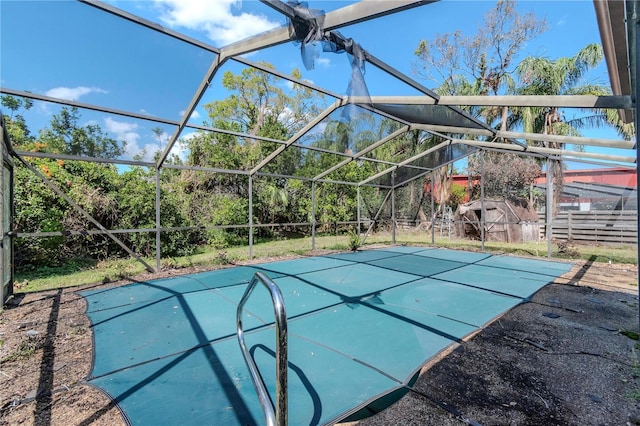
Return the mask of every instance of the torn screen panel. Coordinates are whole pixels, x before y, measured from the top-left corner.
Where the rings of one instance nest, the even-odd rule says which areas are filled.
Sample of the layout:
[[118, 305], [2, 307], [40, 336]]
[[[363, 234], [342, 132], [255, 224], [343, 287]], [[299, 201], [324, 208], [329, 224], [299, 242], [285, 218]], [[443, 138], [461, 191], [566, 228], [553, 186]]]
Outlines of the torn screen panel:
[[393, 183], [392, 181], [391, 172], [384, 175], [377, 179], [373, 183], [384, 186], [400, 186], [405, 183], [418, 176], [423, 175], [429, 171], [451, 163], [466, 157], [476, 151], [476, 148], [467, 145], [459, 144], [451, 144], [440, 148], [404, 166], [398, 167], [395, 172], [395, 178]]
[[377, 103], [372, 104], [375, 109], [396, 117], [410, 123], [428, 124], [457, 127], [466, 127], [476, 129], [484, 129], [485, 127], [448, 106], [436, 105], [404, 105]]

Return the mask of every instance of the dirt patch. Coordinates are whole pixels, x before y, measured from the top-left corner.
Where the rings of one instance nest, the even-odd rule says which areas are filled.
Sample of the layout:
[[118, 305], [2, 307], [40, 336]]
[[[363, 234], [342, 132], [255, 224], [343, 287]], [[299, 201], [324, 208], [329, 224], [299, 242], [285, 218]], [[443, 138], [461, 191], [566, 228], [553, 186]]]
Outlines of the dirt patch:
[[[411, 424], [511, 424], [528, 425], [551, 424], [640, 424], [640, 368], [638, 362], [638, 322], [637, 267], [628, 265], [587, 264], [576, 265], [570, 272], [538, 292], [529, 303], [518, 306], [446, 355], [424, 368], [419, 379], [405, 397], [387, 409], [359, 423], [364, 425]], [[125, 425], [120, 412], [102, 392], [84, 383], [92, 364], [92, 329], [85, 313], [86, 305], [75, 288], [16, 295], [0, 314], [0, 424], [77, 425]], [[195, 269], [164, 272], [162, 277], [195, 271]], [[81, 289], [122, 285], [129, 280], [97, 286], [86, 286]], [[161, 275], [145, 275], [135, 280], [156, 278]]]
[[0, 351], [0, 386], [2, 393], [0, 412], [0, 424], [76, 425], [103, 424], [117, 425], [124, 424], [119, 411], [102, 392], [82, 382], [89, 375], [92, 362], [92, 334], [89, 321], [85, 313], [85, 300], [71, 291], [66, 289], [17, 296], [10, 300], [0, 318], [0, 337], [2, 344]]

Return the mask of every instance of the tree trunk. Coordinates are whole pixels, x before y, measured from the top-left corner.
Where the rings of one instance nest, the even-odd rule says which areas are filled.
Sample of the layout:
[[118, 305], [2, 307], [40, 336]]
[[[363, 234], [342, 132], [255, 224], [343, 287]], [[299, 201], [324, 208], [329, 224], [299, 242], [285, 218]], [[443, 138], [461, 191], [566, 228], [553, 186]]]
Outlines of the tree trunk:
[[[561, 199], [564, 184], [563, 163], [561, 160], [552, 160], [553, 173], [554, 179], [554, 193], [552, 211], [553, 217], [557, 216]], [[553, 124], [561, 121], [561, 117], [557, 108], [552, 108], [545, 114], [544, 134], [554, 134], [553, 129]], [[551, 148], [558, 149], [562, 149], [562, 144], [554, 142], [549, 142], [545, 144]]]
[[508, 106], [507, 108], [506, 106], [502, 108], [501, 125], [501, 131], [507, 131], [507, 126], [508, 110]]

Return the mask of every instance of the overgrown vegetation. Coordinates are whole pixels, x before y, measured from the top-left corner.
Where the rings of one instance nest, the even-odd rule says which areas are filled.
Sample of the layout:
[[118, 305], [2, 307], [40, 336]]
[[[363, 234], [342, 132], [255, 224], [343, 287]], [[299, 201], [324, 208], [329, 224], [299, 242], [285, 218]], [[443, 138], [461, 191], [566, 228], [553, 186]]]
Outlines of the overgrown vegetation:
[[356, 251], [360, 248], [362, 244], [362, 240], [360, 236], [357, 231], [353, 230], [350, 230], [348, 234], [349, 245], [349, 249], [352, 251]]
[[621, 334], [633, 340], [639, 340], [639, 336], [638, 332], [631, 330], [621, 330], [620, 333]]
[[28, 337], [20, 343], [16, 349], [10, 354], [0, 360], [0, 365], [6, 363], [29, 359], [36, 351], [42, 347], [44, 339], [43, 337], [39, 337]]
[[[161, 152], [130, 153], [125, 141], [112, 138], [96, 121], [85, 121], [76, 107], [59, 107], [48, 124], [36, 133], [25, 122], [24, 113], [33, 107], [32, 100], [2, 95], [6, 126], [13, 146], [23, 152], [66, 155], [64, 161], [25, 155], [26, 164], [15, 162], [15, 232], [33, 235], [15, 239], [15, 265], [26, 281], [56, 274], [63, 271], [101, 270], [101, 279], [109, 280], [137, 273], [138, 265], [122, 259], [130, 256], [117, 242], [99, 233], [89, 216], [106, 229], [119, 230], [116, 237], [137, 254], [149, 258], [156, 253], [156, 226], [164, 228], [159, 240], [164, 267], [173, 267], [185, 259], [195, 258], [212, 247], [218, 253], [207, 260], [219, 265], [235, 261], [236, 247], [246, 245], [250, 236], [245, 224], [252, 222], [254, 242], [308, 237], [314, 219], [319, 233], [337, 233], [341, 225], [357, 220], [357, 186], [310, 180], [345, 159], [403, 128], [403, 123], [361, 112], [354, 105], [348, 118], [340, 109], [327, 117], [315, 131], [307, 133], [298, 143], [318, 150], [289, 147], [273, 159], [269, 156], [300, 130], [328, 104], [323, 95], [260, 70], [248, 68], [236, 74], [226, 71], [221, 81], [230, 96], [204, 105], [208, 115], [204, 124], [222, 130], [216, 133], [199, 131], [179, 141], [181, 155], [170, 154], [165, 163], [176, 167], [129, 166], [120, 168], [107, 161], [115, 159], [159, 160]], [[531, 14], [519, 15], [512, 0], [500, 0], [484, 19], [482, 27], [471, 37], [459, 31], [421, 42], [415, 52], [418, 77], [434, 81], [437, 93], [461, 95], [534, 94], [608, 94], [606, 87], [581, 84], [585, 73], [602, 59], [600, 46], [589, 45], [573, 58], [527, 58], [517, 64], [522, 46], [545, 30], [547, 23]], [[434, 215], [454, 208], [469, 197], [464, 187], [452, 184], [453, 165], [449, 164], [396, 190], [397, 216], [429, 224]], [[502, 131], [518, 127], [529, 131], [575, 135], [590, 125], [609, 125], [627, 137], [630, 130], [602, 111], [583, 119], [564, 120], [556, 109], [473, 108], [466, 111]], [[535, 161], [505, 154], [487, 153], [470, 157], [468, 173], [475, 178], [483, 169], [487, 195], [533, 197], [531, 183], [541, 168]], [[398, 135], [368, 154], [379, 161], [354, 160], [323, 177], [336, 182], [359, 182], [388, 168], [388, 163], [396, 163], [426, 151], [443, 141], [427, 132], [412, 130]], [[382, 204], [388, 191], [363, 185], [360, 189], [361, 215], [372, 219], [382, 207], [382, 217], [390, 218], [390, 203]], [[442, 153], [446, 158], [422, 157], [411, 165], [429, 167], [454, 160], [450, 153]], [[351, 234], [340, 247], [356, 250], [362, 242]], [[170, 136], [157, 128], [147, 136], [165, 144]], [[48, 181], [88, 214], [81, 213], [42, 180]], [[390, 174], [380, 176], [377, 182], [390, 187], [395, 178]], [[242, 173], [259, 170], [264, 174], [220, 173], [224, 169]], [[407, 179], [419, 169], [400, 169]], [[573, 257], [582, 255], [560, 250], [560, 256]], [[160, 199], [158, 224], [156, 213], [156, 196]], [[74, 160], [90, 156], [92, 162]], [[298, 69], [291, 76], [303, 78]], [[250, 195], [253, 215], [249, 219]], [[273, 222], [289, 225], [272, 227]], [[477, 189], [470, 196], [480, 197]], [[434, 199], [434, 212], [429, 200]]]

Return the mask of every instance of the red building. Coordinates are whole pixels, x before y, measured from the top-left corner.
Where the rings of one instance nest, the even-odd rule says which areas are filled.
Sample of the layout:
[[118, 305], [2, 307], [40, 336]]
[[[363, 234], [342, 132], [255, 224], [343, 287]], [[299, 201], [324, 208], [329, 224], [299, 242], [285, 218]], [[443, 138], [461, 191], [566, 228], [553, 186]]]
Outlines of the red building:
[[[637, 170], [625, 168], [603, 168], [601, 169], [573, 170], [568, 170], [564, 171], [564, 183], [576, 182], [587, 183], [596, 183], [629, 187], [637, 187]], [[535, 181], [535, 183], [546, 184], [546, 172], [543, 171], [540, 176]]]
[[[625, 168], [603, 168], [601, 169], [569, 170], [564, 171], [564, 182], [569, 183], [573, 182], [592, 183], [599, 183], [611, 185], [630, 187], [637, 187], [637, 170]], [[469, 180], [467, 175], [453, 175], [453, 183], [467, 187]], [[546, 172], [542, 171], [540, 175], [535, 181], [536, 184], [546, 184]], [[474, 179], [474, 184], [478, 184], [480, 179]]]
[[[560, 208], [564, 210], [635, 210], [637, 205], [637, 170], [620, 167], [616, 168], [607, 168], [576, 170], [565, 170], [564, 175], [564, 185], [560, 203]], [[535, 181], [534, 186], [540, 190], [546, 191], [546, 172], [543, 171]], [[469, 184], [469, 178], [465, 175], [456, 175], [452, 177], [453, 183], [467, 188]], [[479, 179], [474, 178], [472, 185], [479, 185]]]

